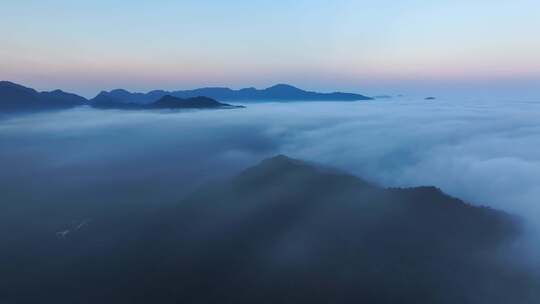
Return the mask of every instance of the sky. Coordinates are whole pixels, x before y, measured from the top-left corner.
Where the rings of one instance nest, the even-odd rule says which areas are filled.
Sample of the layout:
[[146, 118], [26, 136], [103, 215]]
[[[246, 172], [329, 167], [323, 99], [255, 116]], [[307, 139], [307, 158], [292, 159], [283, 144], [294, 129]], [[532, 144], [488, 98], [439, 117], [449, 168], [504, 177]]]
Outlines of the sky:
[[264, 87], [279, 83], [287, 83], [318, 91], [349, 91], [373, 95], [382, 94], [489, 96], [515, 97], [525, 99], [540, 98], [540, 41], [537, 37], [540, 26], [540, 2], [533, 0], [500, 1], [496, 0], [435, 0], [325, 1], [321, 0], [197, 1], [155, 1], [123, 0], [113, 1], [22, 0], [3, 1], [0, 13], [0, 79], [11, 80], [43, 91], [58, 88], [92, 97], [103, 89], [124, 88], [137, 91], [156, 89], [183, 89], [207, 86]]

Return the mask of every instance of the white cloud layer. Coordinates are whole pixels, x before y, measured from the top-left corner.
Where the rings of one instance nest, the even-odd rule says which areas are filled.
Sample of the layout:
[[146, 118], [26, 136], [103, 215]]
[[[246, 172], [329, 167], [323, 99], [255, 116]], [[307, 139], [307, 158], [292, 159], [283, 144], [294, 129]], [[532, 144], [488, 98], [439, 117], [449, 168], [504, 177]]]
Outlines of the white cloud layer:
[[[473, 203], [490, 206], [524, 216], [534, 221], [540, 221], [540, 155], [538, 151], [540, 144], [540, 103], [486, 101], [482, 102], [461, 102], [457, 100], [432, 101], [397, 99], [389, 101], [342, 103], [257, 104], [241, 110], [178, 112], [130, 112], [83, 109], [24, 116], [0, 120], [0, 165], [11, 170], [3, 170], [0, 179], [16, 187], [24, 182], [38, 191], [44, 186], [50, 191], [72, 192], [74, 197], [81, 188], [76, 181], [82, 181], [91, 188], [115, 185], [128, 187], [138, 182], [154, 186], [155, 191], [139, 199], [147, 199], [166, 186], [172, 198], [196, 183], [212, 178], [229, 175], [266, 157], [279, 153], [340, 168], [385, 186], [436, 185], [448, 193]], [[177, 187], [169, 188], [181, 182], [187, 188]]]

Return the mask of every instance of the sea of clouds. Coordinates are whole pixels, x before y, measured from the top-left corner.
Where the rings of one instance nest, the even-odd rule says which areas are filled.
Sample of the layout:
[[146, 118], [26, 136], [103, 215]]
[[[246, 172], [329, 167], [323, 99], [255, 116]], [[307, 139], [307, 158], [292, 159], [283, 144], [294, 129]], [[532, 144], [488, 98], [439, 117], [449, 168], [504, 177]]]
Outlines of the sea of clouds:
[[114, 185], [128, 189], [138, 183], [146, 184], [150, 195], [159, 195], [161, 188], [172, 187], [179, 191], [207, 180], [228, 176], [267, 157], [280, 153], [342, 169], [384, 186], [436, 185], [446, 192], [475, 204], [485, 205], [534, 218], [540, 218], [540, 152], [540, 123], [540, 103], [522, 102], [440, 100], [436, 101], [397, 99], [398, 100], [348, 103], [265, 103], [249, 105], [246, 109], [205, 111], [156, 112], [79, 109], [6, 118], [0, 121], [0, 167], [5, 168], [0, 174], [0, 179], [13, 186], [22, 185], [38, 188], [80, 190], [82, 184], [96, 188]]
[[476, 205], [484, 205], [517, 215], [525, 219], [527, 233], [498, 251], [506, 262], [540, 274], [540, 205], [538, 201], [540, 194], [540, 123], [540, 102], [496, 101], [425, 100], [402, 98], [364, 102], [263, 103], [250, 104], [244, 109], [171, 111], [141, 111], [97, 110], [85, 107], [64, 111], [22, 115], [0, 118], [0, 222], [3, 226], [0, 238], [7, 243], [17, 244], [29, 237], [44, 234], [54, 240], [56, 233], [82, 222], [88, 223], [89, 229], [111, 222], [129, 222], [133, 214], [152, 214], [153, 207], [180, 202], [183, 197], [201, 185], [230, 176], [271, 156], [282, 154], [346, 171], [382, 186], [397, 187], [435, 185], [447, 193]]
[[531, 217], [540, 218], [540, 152], [540, 123], [540, 103], [510, 102], [474, 102], [406, 100], [348, 103], [268, 103], [249, 105], [246, 109], [232, 110], [171, 112], [103, 111], [83, 108], [60, 112], [18, 116], [0, 121], [0, 164], [3, 169], [0, 178], [9, 184], [65, 191], [65, 187], [81, 188], [81, 183], [93, 187], [117, 185], [123, 189], [141, 183], [149, 186], [149, 194], [157, 196], [164, 186], [180, 190], [206, 180], [230, 175], [269, 156], [280, 153], [342, 169], [384, 186], [434, 185], [453, 195], [475, 204], [485, 205]]
[[[540, 123], [540, 102], [501, 101], [417, 100], [404, 98], [381, 101], [359, 102], [271, 103], [249, 104], [246, 109], [186, 111], [124, 111], [81, 108], [66, 111], [5, 117], [0, 120], [0, 186], [4, 204], [8, 203], [13, 208], [4, 213], [5, 219], [21, 217], [31, 210], [39, 217], [51, 205], [50, 216], [57, 215], [66, 207], [58, 202], [74, 204], [156, 204], [177, 202], [185, 195], [202, 184], [230, 176], [268, 157], [281, 154], [341, 169], [383, 186], [393, 187], [433, 185], [450, 194], [473, 204], [493, 207], [525, 218], [532, 232], [540, 228]], [[535, 245], [537, 233], [530, 233], [526, 241], [515, 243], [514, 253], [536, 255]], [[66, 220], [74, 218], [74, 214], [65, 214]]]

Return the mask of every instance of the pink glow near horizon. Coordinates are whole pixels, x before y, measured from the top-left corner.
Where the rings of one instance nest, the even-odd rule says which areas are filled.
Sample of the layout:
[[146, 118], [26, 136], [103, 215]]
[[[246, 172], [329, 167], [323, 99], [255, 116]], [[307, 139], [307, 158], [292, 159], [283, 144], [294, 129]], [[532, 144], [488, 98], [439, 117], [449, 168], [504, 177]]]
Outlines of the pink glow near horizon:
[[122, 87], [138, 91], [161, 88], [176, 89], [210, 86], [261, 87], [283, 82], [321, 91], [347, 90], [356, 92], [377, 94], [381, 91], [416, 91], [447, 87], [450, 91], [465, 85], [470, 86], [522, 88], [518, 83], [537, 85], [540, 80], [540, 40], [535, 39], [540, 22], [536, 13], [540, 8], [538, 1], [520, 0], [511, 3], [481, 0], [473, 2], [461, 0], [429, 3], [420, 0], [386, 1], [376, 4], [366, 1], [337, 1], [331, 4], [321, 0], [284, 3], [265, 1], [256, 4], [237, 0], [226, 3], [202, 3], [193, 1], [154, 4], [123, 1], [114, 4], [104, 1], [80, 4], [64, 0], [56, 0], [50, 3], [38, 1], [6, 3], [0, 15], [0, 79], [18, 82], [44, 90], [60, 88], [90, 97], [101, 90]]

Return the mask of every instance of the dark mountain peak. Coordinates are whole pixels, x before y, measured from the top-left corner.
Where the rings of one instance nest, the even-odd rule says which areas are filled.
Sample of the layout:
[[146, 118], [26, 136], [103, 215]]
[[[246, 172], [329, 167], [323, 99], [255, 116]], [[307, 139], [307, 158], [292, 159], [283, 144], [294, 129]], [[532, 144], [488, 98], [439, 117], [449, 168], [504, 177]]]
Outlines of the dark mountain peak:
[[69, 97], [76, 99], [87, 101], [87, 99], [74, 93], [66, 92], [60, 89], [54, 89], [56, 90], [42, 92], [40, 93], [50, 96], [55, 96], [64, 98]]
[[283, 154], [279, 154], [277, 155], [263, 160], [262, 163], [270, 163], [279, 164], [277, 163], [285, 164], [289, 164], [298, 163], [302, 162], [302, 161], [295, 159], [289, 157]]
[[222, 108], [237, 108], [237, 106], [233, 106], [225, 103], [221, 103], [211, 98], [200, 96], [189, 98], [181, 98], [169, 95], [165, 95], [160, 98], [155, 102], [143, 106], [143, 108], [170, 109], [199, 109]]
[[124, 89], [114, 89], [109, 92], [111, 94], [130, 94], [132, 93]]
[[214, 100], [214, 99], [204, 96], [197, 96], [189, 98], [182, 98], [178, 97], [168, 94], [167, 94], [163, 96], [158, 100], [163, 100], [180, 101], [180, 102], [183, 101], [190, 99], [205, 100]]
[[57, 105], [63, 104], [65, 106], [74, 106], [87, 104], [87, 99], [78, 95], [60, 90], [61, 89], [57, 89], [52, 91], [39, 93], [40, 97], [42, 101], [47, 102], [53, 103]]
[[277, 84], [275, 85], [270, 87], [265, 90], [274, 91], [304, 91], [294, 86], [286, 84]]
[[0, 80], [0, 86], [4, 86], [14, 84], [13, 82], [2, 80]]
[[262, 160], [261, 162], [254, 166], [246, 169], [236, 178], [237, 182], [243, 183], [246, 182], [257, 186], [282, 181], [282, 177], [288, 176], [291, 172], [298, 171], [299, 167], [304, 167], [302, 161], [296, 160], [280, 154], [276, 156]]
[[164, 94], [148, 93], [139, 93], [131, 92], [127, 90], [123, 89], [114, 89], [110, 91], [102, 91], [91, 100], [92, 102], [97, 103], [109, 102], [131, 104], [136, 104], [141, 105], [148, 104], [155, 101]]
[[311, 163], [296, 159], [281, 154], [262, 161], [258, 164], [245, 170], [235, 179], [238, 184], [249, 185], [255, 189], [263, 189], [270, 190], [273, 186], [284, 189], [297, 186], [306, 187], [315, 187], [320, 190], [325, 189], [332, 191], [340, 191], [338, 189], [346, 190], [350, 187], [356, 187], [360, 189], [367, 187], [373, 187], [371, 184], [359, 178], [336, 169], [331, 169], [315, 163]]
[[37, 92], [36, 90], [8, 81], [0, 81], [0, 111], [5, 112], [25, 112], [43, 110], [60, 109], [73, 107], [86, 104], [86, 99], [75, 94], [65, 92], [60, 90], [56, 90], [48, 92]]
[[106, 94], [111, 96], [119, 100], [121, 99], [125, 102], [130, 102], [129, 99], [139, 99], [141, 95], [147, 95], [142, 93], [131, 92], [127, 90], [118, 88], [119, 89], [114, 89], [108, 92], [105, 92]]
[[7, 81], [0, 81], [0, 89], [4, 90], [5, 89], [15, 90], [28, 92], [31, 93], [37, 93], [37, 91], [31, 88], [26, 87], [22, 85], [13, 82]]
[[274, 168], [285, 169], [298, 166], [307, 166], [306, 162], [296, 159], [294, 159], [282, 154], [277, 155], [263, 160], [258, 164], [250, 169], [258, 170], [271, 167]]
[[222, 104], [215, 100], [207, 97], [201, 96], [185, 99], [180, 98], [169, 95], [165, 95], [155, 102], [149, 105], [155, 107], [178, 108], [211, 108], [216, 107], [227, 106], [226, 104]]
[[10, 81], [1, 80], [0, 83], [0, 87], [25, 87], [23, 86]]
[[[292, 184], [304, 187], [314, 187], [315, 191], [328, 194], [342, 191], [347, 192], [363, 189], [370, 189], [393, 197], [402, 203], [401, 207], [406, 206], [411, 210], [415, 208], [422, 212], [434, 211], [443, 213], [447, 211], [460, 213], [470, 209], [470, 216], [478, 216], [478, 220], [487, 217], [493, 219], [502, 219], [502, 226], [511, 227], [507, 231], [517, 232], [518, 227], [514, 226], [516, 218], [488, 208], [476, 207], [468, 203], [444, 193], [440, 188], [433, 186], [421, 186], [405, 188], [383, 188], [343, 171], [318, 164], [292, 158], [285, 155], [280, 154], [263, 160], [258, 164], [247, 169], [238, 176], [237, 180], [258, 188], [262, 185], [276, 185], [281, 184], [285, 187]], [[400, 204], [393, 207], [399, 208]]]
[[131, 93], [127, 96], [122, 96], [123, 93], [115, 94], [111, 94], [106, 92], [102, 92], [92, 99], [91, 105], [96, 108], [113, 109], [127, 109], [134, 110], [157, 109], [196, 109], [219, 108], [236, 108], [236, 106], [232, 106], [228, 104], [221, 103], [211, 98], [199, 96], [188, 98], [182, 98], [171, 95], [164, 91], [153, 91], [147, 94], [137, 93]]
[[281, 171], [283, 174], [292, 169], [295, 169], [301, 166], [307, 166], [307, 164], [303, 161], [291, 158], [282, 154], [281, 154], [262, 160], [259, 164], [249, 169], [249, 170], [254, 171], [261, 171], [261, 173], [265, 173], [265, 171]]
[[111, 100], [112, 99], [111, 94], [107, 91], [101, 91], [93, 98], [91, 100], [92, 103], [97, 103]]
[[[202, 88], [190, 90], [187, 91], [196, 92], [232, 92], [233, 90], [229, 88], [225, 87], [206, 87]], [[181, 92], [183, 91], [178, 91]]]
[[0, 87], [22, 87], [22, 86], [9, 81], [0, 81]]
[[320, 173], [322, 172], [340, 174], [344, 173], [336, 169], [330, 169], [322, 165], [315, 163], [308, 162], [303, 160], [296, 159], [282, 154], [277, 155], [263, 160], [257, 165], [251, 169], [260, 169], [269, 168], [286, 171], [292, 169], [296, 169], [301, 168]]
[[154, 90], [150, 91], [146, 94], [153, 95], [162, 95], [167, 94], [167, 91], [161, 90]]
[[258, 90], [254, 87], [246, 87], [248, 88], [243, 88], [238, 91], [242, 92], [251, 92], [256, 91]]

